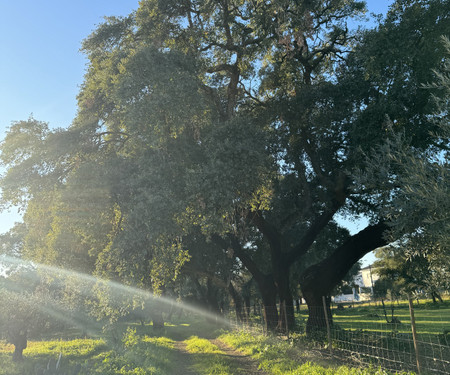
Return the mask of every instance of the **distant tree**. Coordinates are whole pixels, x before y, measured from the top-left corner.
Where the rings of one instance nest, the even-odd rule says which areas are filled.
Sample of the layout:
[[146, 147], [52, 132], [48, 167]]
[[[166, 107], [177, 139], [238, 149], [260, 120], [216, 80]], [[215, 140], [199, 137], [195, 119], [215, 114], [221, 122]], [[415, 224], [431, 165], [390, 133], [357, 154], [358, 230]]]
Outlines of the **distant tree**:
[[0, 277], [0, 298], [2, 302], [0, 305], [0, 335], [14, 346], [13, 361], [21, 361], [23, 358], [23, 350], [27, 348], [27, 342], [30, 335], [35, 336], [48, 334], [51, 330], [60, 329], [67, 326], [68, 322], [60, 320], [64, 310], [47, 288], [41, 284], [37, 278], [35, 271], [27, 269], [22, 269], [15, 272], [7, 278]]
[[442, 301], [441, 293], [449, 290], [450, 270], [447, 263], [435, 262], [432, 254], [427, 254], [426, 250], [419, 254], [408, 256], [408, 251], [400, 247], [393, 245], [377, 250], [376, 254], [379, 259], [373, 264], [374, 270], [380, 277], [380, 281], [379, 286], [388, 284], [390, 286], [385, 290], [389, 290], [392, 299], [397, 299], [401, 296], [405, 297], [420, 294], [425, 294], [434, 300], [438, 299]]

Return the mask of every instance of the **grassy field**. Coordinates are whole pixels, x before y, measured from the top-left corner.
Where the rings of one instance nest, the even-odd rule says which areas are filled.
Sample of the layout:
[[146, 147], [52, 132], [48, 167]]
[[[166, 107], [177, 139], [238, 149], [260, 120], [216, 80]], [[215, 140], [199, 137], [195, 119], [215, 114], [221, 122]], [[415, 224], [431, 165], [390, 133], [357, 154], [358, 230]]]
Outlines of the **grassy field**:
[[[368, 369], [352, 369], [334, 361], [327, 361], [320, 357], [316, 358], [310, 351], [293, 347], [292, 343], [278, 338], [240, 331], [232, 331], [223, 326], [207, 322], [203, 318], [192, 318], [167, 325], [163, 332], [155, 334], [150, 326], [143, 326], [136, 324], [120, 324], [112, 336], [111, 332], [103, 338], [82, 338], [67, 340], [30, 341], [28, 347], [24, 352], [25, 361], [18, 364], [11, 361], [12, 345], [0, 342], [0, 375], [64, 374], [68, 375], [109, 374], [141, 375], [152, 374], [184, 374], [246, 375], [261, 367], [260, 374], [316, 374], [365, 375], [386, 374], [380, 370]], [[59, 372], [55, 368], [60, 352], [62, 356]], [[240, 355], [236, 352], [230, 353], [234, 348], [243, 351], [246, 355]], [[118, 342], [111, 337], [122, 337]]]
[[[332, 346], [351, 355], [356, 352], [359, 360], [363, 363], [369, 363], [386, 368], [398, 370], [403, 369], [416, 370], [417, 358], [414, 345], [408, 301], [387, 303], [384, 310], [381, 304], [370, 304], [348, 305], [343, 308], [333, 307], [333, 326], [331, 332]], [[450, 303], [448, 299], [442, 303], [434, 303], [427, 301], [415, 302], [414, 307], [417, 336], [417, 345], [421, 367], [427, 371], [436, 374], [450, 374]], [[307, 317], [307, 311], [305, 310], [297, 316], [301, 328]], [[394, 316], [396, 323], [391, 323]], [[392, 315], [392, 306], [394, 310]]]
[[[387, 324], [382, 305], [363, 305], [356, 307], [339, 310], [335, 309], [334, 320], [341, 328], [348, 329], [359, 329], [377, 332], [387, 332], [392, 330], [392, 324]], [[416, 323], [416, 329], [419, 335], [438, 335], [443, 333], [445, 329], [450, 329], [450, 301], [448, 300], [443, 303], [435, 304], [426, 301], [414, 306], [414, 312]], [[404, 301], [398, 303], [394, 302], [394, 316], [399, 319], [401, 323], [395, 327], [399, 333], [411, 333], [411, 323], [408, 303]], [[391, 320], [391, 303], [386, 303], [386, 310], [388, 319]]]
[[[342, 358], [330, 358], [310, 343], [300, 334], [292, 335], [290, 340], [257, 334], [253, 331], [243, 330], [235, 331], [216, 323], [209, 322], [201, 317], [191, 317], [167, 324], [163, 331], [155, 333], [150, 326], [131, 323], [118, 325], [98, 337], [84, 338], [76, 337], [76, 332], [60, 333], [63, 339], [55, 340], [54, 333], [46, 339], [30, 341], [24, 353], [25, 360], [18, 364], [11, 361], [13, 346], [0, 341], [0, 375], [81, 374], [123, 374], [127, 375], [166, 374], [198, 374], [235, 375], [256, 373], [258, 367], [261, 374], [292, 375], [314, 374], [319, 375], [380, 375], [389, 373], [369, 365], [354, 367], [354, 363]], [[386, 334], [410, 334], [409, 311], [406, 303], [395, 304], [394, 314], [402, 323], [394, 326], [386, 324], [384, 314], [379, 306], [361, 306], [340, 310], [334, 316], [334, 321], [342, 332], [375, 332]], [[450, 302], [448, 301], [437, 308], [433, 305], [422, 303], [415, 310], [419, 335], [429, 334], [437, 338], [446, 328], [450, 328]], [[54, 369], [61, 352], [62, 357], [59, 372]], [[297, 319], [302, 320], [305, 316], [303, 311]], [[390, 319], [390, 305], [387, 306]], [[355, 336], [356, 342], [359, 336]]]

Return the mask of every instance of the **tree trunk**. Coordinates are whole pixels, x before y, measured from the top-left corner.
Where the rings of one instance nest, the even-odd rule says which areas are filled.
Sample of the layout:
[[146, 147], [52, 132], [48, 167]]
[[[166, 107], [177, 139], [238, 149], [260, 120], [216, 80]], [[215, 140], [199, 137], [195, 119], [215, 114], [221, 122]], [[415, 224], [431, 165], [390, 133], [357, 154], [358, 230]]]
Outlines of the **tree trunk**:
[[267, 275], [262, 279], [254, 279], [257, 283], [259, 291], [260, 291], [263, 305], [263, 311], [266, 331], [275, 331], [277, 327], [279, 318], [278, 317], [278, 312], [276, 304], [277, 290], [271, 275]]
[[443, 300], [439, 293], [435, 291], [432, 291], [431, 294], [433, 302], [433, 303], [437, 303], [437, 300], [439, 300], [442, 304]]
[[[315, 334], [319, 331], [325, 331], [327, 326], [326, 324], [325, 313], [323, 303], [323, 295], [320, 290], [317, 290], [311, 287], [307, 288], [302, 288], [303, 296], [308, 306], [308, 318], [306, 327], [306, 331], [307, 335]], [[330, 304], [331, 298], [326, 297], [326, 311], [328, 318], [329, 324], [332, 325], [333, 324], [331, 311]]]
[[251, 295], [248, 294], [244, 295], [244, 309], [245, 317], [247, 321], [247, 323], [250, 318], [251, 304], [250, 296]]
[[290, 288], [289, 275], [289, 270], [284, 268], [283, 272], [279, 272], [276, 282], [278, 292], [280, 301], [280, 313], [279, 318], [278, 325], [277, 329], [282, 332], [285, 332], [287, 327], [291, 331], [295, 325], [295, 321], [293, 299], [292, 293]]
[[306, 269], [301, 275], [300, 280], [301, 290], [309, 309], [309, 316], [307, 324], [307, 331], [314, 331], [314, 327], [322, 328], [325, 323], [320, 316], [324, 317], [324, 313], [322, 303], [322, 296], [329, 296], [332, 290], [344, 277], [353, 265], [367, 253], [377, 248], [387, 244], [382, 235], [387, 228], [384, 222], [368, 227], [350, 238], [342, 245], [335, 250], [328, 258], [321, 262]]
[[27, 348], [27, 332], [25, 331], [20, 331], [15, 334], [12, 343], [14, 345], [15, 349], [12, 358], [14, 362], [18, 362], [23, 361], [23, 350]]
[[164, 320], [162, 311], [158, 310], [160, 309], [156, 309], [151, 313], [153, 330], [158, 331], [162, 330], [164, 327]]
[[227, 241], [216, 235], [212, 235], [213, 240], [223, 248], [227, 250], [230, 245], [233, 250], [235, 255], [244, 265], [252, 275], [254, 280], [256, 283], [261, 294], [264, 312], [265, 327], [267, 331], [274, 331], [278, 324], [278, 312], [276, 304], [277, 289], [275, 285], [273, 277], [271, 274], [267, 275], [262, 272], [248, 254], [243, 250], [239, 241], [236, 237], [230, 235]]
[[230, 282], [228, 286], [228, 291], [234, 303], [237, 320], [242, 323], [243, 321], [243, 315], [242, 310], [243, 310], [242, 306], [242, 302], [241, 298], [231, 282]]
[[212, 315], [213, 315], [217, 316], [213, 318], [207, 318], [211, 321], [214, 322], [220, 314], [220, 309], [218, 295], [218, 291], [210, 277], [207, 277], [206, 282], [206, 300], [208, 307], [208, 309]]

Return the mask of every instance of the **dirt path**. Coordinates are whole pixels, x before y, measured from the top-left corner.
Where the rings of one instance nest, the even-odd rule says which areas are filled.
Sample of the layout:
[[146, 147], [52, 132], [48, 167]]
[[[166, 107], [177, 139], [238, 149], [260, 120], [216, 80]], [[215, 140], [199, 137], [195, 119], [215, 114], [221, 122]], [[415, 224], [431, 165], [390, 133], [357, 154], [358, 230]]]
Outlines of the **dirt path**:
[[258, 368], [257, 363], [248, 355], [246, 355], [241, 352], [237, 351], [230, 347], [219, 339], [209, 340], [220, 349], [224, 354], [226, 356], [236, 363], [240, 374], [245, 375], [269, 375], [264, 371]]
[[[251, 357], [233, 349], [218, 339], [211, 339], [210, 341], [220, 349], [224, 354], [222, 355], [235, 364], [238, 372], [231, 375], [268, 375], [267, 373], [259, 369], [257, 364]], [[172, 375], [200, 375], [195, 369], [193, 359], [195, 357], [186, 350], [186, 344], [182, 341], [175, 341], [174, 347], [178, 351], [177, 356], [175, 370]]]
[[169, 375], [199, 375], [193, 368], [192, 355], [187, 352], [186, 348], [186, 344], [182, 341], [175, 341], [174, 347], [178, 351], [176, 360], [177, 362], [175, 367], [176, 371]]

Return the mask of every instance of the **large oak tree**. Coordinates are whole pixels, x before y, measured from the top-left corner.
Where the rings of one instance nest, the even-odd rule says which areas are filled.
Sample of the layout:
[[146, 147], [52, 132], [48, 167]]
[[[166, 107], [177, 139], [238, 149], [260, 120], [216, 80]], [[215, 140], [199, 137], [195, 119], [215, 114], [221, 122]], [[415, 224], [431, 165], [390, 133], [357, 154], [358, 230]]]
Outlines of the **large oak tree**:
[[[79, 267], [107, 277], [158, 290], [177, 275], [189, 258], [188, 252], [201, 251], [186, 239], [198, 230], [228, 254], [238, 258], [253, 277], [260, 290], [269, 328], [292, 324], [293, 310], [289, 276], [293, 267], [320, 254], [317, 263], [303, 271], [299, 281], [311, 312], [309, 327], [322, 324], [322, 300], [364, 254], [387, 243], [382, 234], [388, 228], [376, 203], [378, 191], [358, 183], [352, 173], [367, 167], [362, 152], [386, 140], [385, 119], [387, 115], [399, 131], [407, 129], [413, 133], [418, 146], [426, 146], [430, 125], [428, 95], [419, 89], [443, 56], [433, 38], [448, 29], [448, 1], [396, 1], [386, 20], [375, 29], [362, 35], [350, 30], [346, 21], [363, 13], [364, 3], [350, 0], [309, 1], [166, 1], [142, 0], [137, 11], [124, 18], [107, 18], [82, 45], [90, 63], [78, 99], [79, 113], [68, 130], [51, 131], [35, 120], [13, 124], [2, 147], [2, 160], [9, 170], [2, 180], [3, 201], [25, 204], [29, 232], [24, 247], [29, 257], [67, 267]], [[372, 224], [352, 237], [334, 234], [334, 250], [320, 248], [323, 238], [335, 232], [337, 215], [370, 215]], [[276, 308], [277, 299], [281, 302], [282, 314]]]

